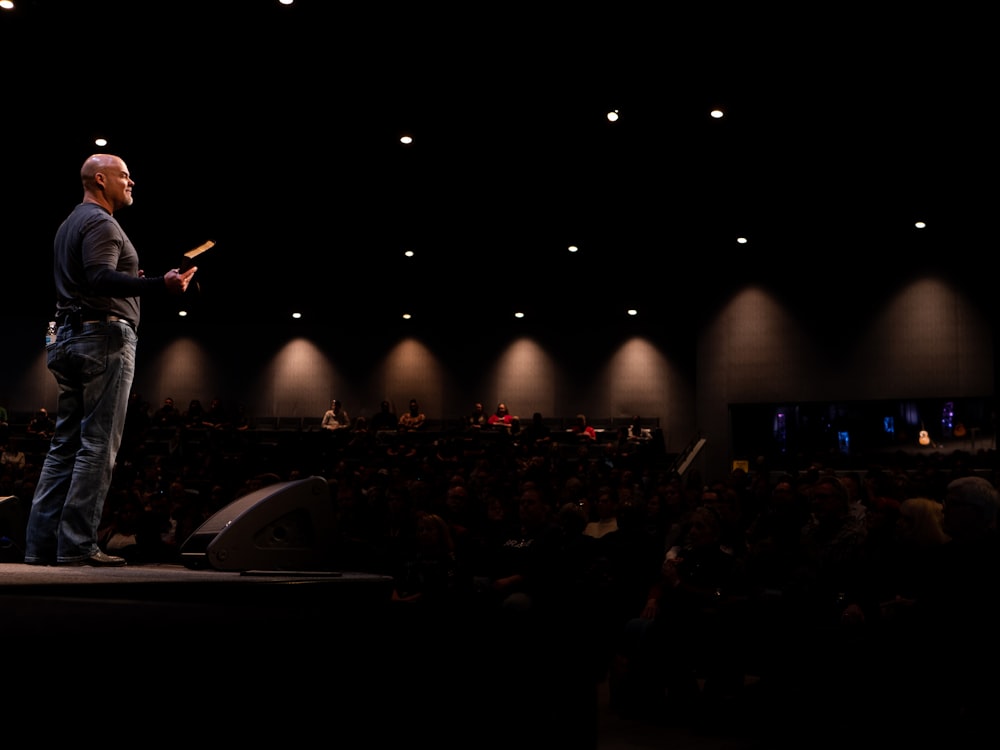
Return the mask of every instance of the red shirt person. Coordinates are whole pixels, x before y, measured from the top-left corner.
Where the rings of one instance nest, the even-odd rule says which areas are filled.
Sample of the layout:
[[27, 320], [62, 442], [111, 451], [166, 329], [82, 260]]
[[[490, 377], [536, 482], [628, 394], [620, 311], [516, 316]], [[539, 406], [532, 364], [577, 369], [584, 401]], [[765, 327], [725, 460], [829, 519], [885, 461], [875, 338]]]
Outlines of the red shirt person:
[[577, 434], [583, 439], [592, 441], [596, 441], [597, 438], [595, 429], [587, 423], [586, 416], [581, 413], [576, 415], [576, 423], [570, 428], [570, 432]]
[[497, 405], [496, 411], [489, 417], [488, 424], [492, 427], [496, 427], [511, 428], [515, 420], [510, 414], [505, 403], [501, 402]]

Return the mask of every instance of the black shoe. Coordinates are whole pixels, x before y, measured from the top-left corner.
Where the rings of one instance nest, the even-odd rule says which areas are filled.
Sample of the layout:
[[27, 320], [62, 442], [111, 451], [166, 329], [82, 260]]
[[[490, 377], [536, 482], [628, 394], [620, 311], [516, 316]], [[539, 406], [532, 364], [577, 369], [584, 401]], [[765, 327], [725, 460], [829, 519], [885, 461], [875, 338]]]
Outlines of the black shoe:
[[118, 567], [125, 566], [127, 562], [125, 558], [116, 556], [109, 555], [99, 549], [89, 557], [81, 560], [64, 563], [62, 565], [73, 566], [112, 567]]

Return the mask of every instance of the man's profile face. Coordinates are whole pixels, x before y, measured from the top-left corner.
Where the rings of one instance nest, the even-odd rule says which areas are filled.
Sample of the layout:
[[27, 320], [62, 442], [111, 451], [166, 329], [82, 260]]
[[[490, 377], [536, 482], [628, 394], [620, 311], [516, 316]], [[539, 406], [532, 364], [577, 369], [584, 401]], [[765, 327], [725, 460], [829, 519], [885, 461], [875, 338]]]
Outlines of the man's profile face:
[[134, 183], [124, 161], [118, 160], [113, 162], [96, 174], [99, 182], [103, 185], [105, 198], [110, 202], [114, 210], [123, 207], [133, 205], [132, 189]]

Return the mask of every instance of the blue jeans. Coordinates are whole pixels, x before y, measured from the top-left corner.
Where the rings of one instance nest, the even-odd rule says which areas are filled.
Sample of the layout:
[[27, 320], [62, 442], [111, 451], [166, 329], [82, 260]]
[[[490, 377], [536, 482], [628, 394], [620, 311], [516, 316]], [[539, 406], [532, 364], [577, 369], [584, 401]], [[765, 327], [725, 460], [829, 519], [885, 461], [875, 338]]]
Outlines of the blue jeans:
[[120, 446], [135, 369], [136, 332], [125, 322], [85, 323], [76, 332], [67, 324], [58, 329], [56, 342], [47, 347], [47, 365], [58, 384], [58, 405], [55, 430], [36, 487], [27, 523], [25, 562], [31, 564], [71, 563], [85, 560], [98, 550], [97, 535]]

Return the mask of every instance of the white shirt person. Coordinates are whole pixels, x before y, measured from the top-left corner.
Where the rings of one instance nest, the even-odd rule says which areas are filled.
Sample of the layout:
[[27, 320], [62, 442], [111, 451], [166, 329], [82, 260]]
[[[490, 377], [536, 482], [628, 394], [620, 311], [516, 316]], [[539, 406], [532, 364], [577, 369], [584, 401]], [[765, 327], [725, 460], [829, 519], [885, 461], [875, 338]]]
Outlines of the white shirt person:
[[350, 424], [349, 416], [339, 400], [333, 399], [331, 402], [331, 408], [325, 412], [323, 419], [321, 423], [321, 427], [326, 430], [335, 430], [348, 428]]

